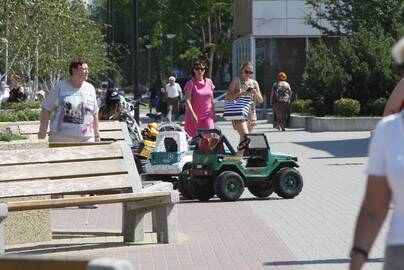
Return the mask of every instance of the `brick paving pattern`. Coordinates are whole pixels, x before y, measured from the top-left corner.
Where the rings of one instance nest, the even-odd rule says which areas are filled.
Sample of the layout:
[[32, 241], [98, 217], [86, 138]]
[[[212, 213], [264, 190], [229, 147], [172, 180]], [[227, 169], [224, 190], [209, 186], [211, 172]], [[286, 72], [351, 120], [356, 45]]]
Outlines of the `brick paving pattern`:
[[[304, 188], [299, 196], [290, 200], [285, 200], [273, 195], [267, 199], [256, 199], [246, 190], [241, 200], [236, 202], [222, 202], [215, 198], [208, 202], [182, 201], [178, 206], [178, 243], [166, 245], [156, 244], [155, 234], [147, 233], [144, 243], [127, 245], [122, 243], [122, 237], [118, 235], [121, 224], [120, 218], [121, 209], [120, 205], [104, 205], [97, 209], [82, 209], [72, 208], [53, 210], [54, 238], [52, 242], [33, 245], [18, 245], [8, 247], [8, 253], [41, 254], [64, 256], [112, 257], [130, 260], [135, 269], [285, 269], [289, 270], [298, 269], [347, 269], [349, 261], [347, 256], [351, 243], [354, 224], [365, 186], [365, 177], [363, 173], [370, 132], [335, 132], [311, 133], [300, 130], [291, 130], [281, 133], [269, 127], [273, 126], [260, 121], [254, 132], [266, 132], [272, 151], [296, 155], [299, 159], [300, 171], [304, 179]], [[386, 229], [385, 224], [370, 254], [370, 261], [364, 269], [381, 269]], [[236, 134], [228, 123], [218, 123], [234, 146], [238, 140]], [[151, 221], [147, 218], [147, 229]]]

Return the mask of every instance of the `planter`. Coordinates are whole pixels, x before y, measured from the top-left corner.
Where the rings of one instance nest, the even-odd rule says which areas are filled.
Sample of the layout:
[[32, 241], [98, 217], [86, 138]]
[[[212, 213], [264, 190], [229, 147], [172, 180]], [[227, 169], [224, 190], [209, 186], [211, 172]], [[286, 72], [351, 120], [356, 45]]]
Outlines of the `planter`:
[[[288, 128], [304, 128], [308, 131], [318, 132], [325, 131], [369, 131], [373, 130], [376, 126], [378, 122], [383, 117], [346, 117], [348, 118], [340, 117], [323, 117], [307, 116], [291, 115]], [[268, 113], [267, 116], [268, 123], [272, 123], [273, 119], [272, 113]]]
[[318, 117], [308, 117], [306, 120], [306, 125], [305, 129], [308, 131], [366, 131], [370, 131], [374, 129], [381, 118], [382, 117], [354, 117], [348, 118]]

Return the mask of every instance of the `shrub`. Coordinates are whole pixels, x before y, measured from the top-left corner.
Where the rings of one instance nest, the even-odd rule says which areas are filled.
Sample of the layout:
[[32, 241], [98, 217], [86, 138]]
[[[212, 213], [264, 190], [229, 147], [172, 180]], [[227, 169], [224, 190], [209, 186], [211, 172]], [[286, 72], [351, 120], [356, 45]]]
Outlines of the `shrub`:
[[291, 105], [292, 112], [309, 114], [313, 114], [314, 112], [314, 104], [313, 100], [309, 99], [297, 99], [299, 100], [295, 100]]
[[341, 99], [334, 101], [334, 107], [333, 105], [334, 110], [334, 114], [340, 116], [351, 116], [358, 115], [360, 111], [360, 103], [358, 100], [347, 98], [341, 98]]
[[367, 104], [368, 110], [371, 115], [380, 116], [384, 115], [383, 114], [385, 105], [387, 101], [387, 98], [383, 97], [381, 97], [375, 100], [371, 101], [370, 100]]
[[29, 110], [24, 110], [26, 111], [10, 112], [1, 112], [0, 115], [0, 122], [7, 122], [26, 121], [36, 121], [40, 119], [40, 113], [39, 111]]
[[26, 137], [21, 135], [8, 133], [1, 133], [0, 131], [0, 141], [4, 141], [8, 142], [14, 140], [23, 140], [28, 138]]
[[35, 109], [39, 109], [41, 105], [41, 103], [37, 101], [31, 101], [33, 102], [11, 103], [2, 103], [1, 105], [1, 109], [6, 110], [16, 110]]

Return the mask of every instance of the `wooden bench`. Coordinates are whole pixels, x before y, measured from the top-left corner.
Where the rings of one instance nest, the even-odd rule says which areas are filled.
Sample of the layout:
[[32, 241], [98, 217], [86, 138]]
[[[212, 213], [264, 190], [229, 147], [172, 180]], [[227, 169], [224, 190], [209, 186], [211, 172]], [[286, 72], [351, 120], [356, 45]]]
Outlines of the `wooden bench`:
[[90, 259], [56, 258], [49, 258], [30, 256], [9, 256], [8, 255], [0, 257], [0, 269], [3, 270], [72, 270], [131, 270], [133, 269], [131, 265], [128, 261], [124, 260], [115, 259], [107, 258], [100, 258], [89, 260]]
[[[96, 194], [97, 196], [89, 197], [67, 196], [62, 199], [50, 199], [8, 202], [7, 204], [0, 204], [0, 254], [4, 253], [4, 221], [8, 212], [69, 207], [93, 204], [100, 204], [123, 203], [122, 228], [124, 242], [131, 242], [144, 241], [143, 217], [146, 213], [153, 212], [153, 227], [157, 234], [158, 243], [171, 243], [176, 241], [176, 210], [175, 203], [179, 201], [178, 192], [170, 190], [158, 192], [153, 190], [162, 190], [157, 186], [149, 188], [149, 192], [143, 192], [141, 183], [130, 148], [125, 144], [96, 144], [83, 146], [50, 148], [41, 148], [24, 150], [0, 151], [0, 199], [58, 194], [76, 195], [81, 194]], [[164, 183], [164, 189], [167, 190], [168, 183]]]

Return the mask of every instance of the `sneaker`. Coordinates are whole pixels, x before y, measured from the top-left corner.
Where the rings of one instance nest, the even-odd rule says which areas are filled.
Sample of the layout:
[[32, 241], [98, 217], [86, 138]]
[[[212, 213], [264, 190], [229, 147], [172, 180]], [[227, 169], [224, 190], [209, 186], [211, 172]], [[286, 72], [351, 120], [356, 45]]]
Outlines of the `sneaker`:
[[80, 209], [94, 209], [98, 208], [98, 205], [96, 204], [91, 204], [87, 205], [81, 205], [77, 207]]

